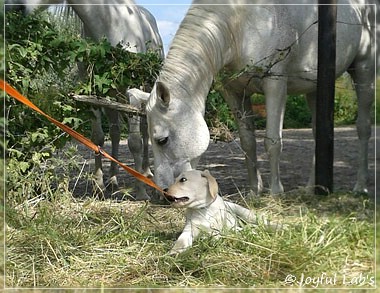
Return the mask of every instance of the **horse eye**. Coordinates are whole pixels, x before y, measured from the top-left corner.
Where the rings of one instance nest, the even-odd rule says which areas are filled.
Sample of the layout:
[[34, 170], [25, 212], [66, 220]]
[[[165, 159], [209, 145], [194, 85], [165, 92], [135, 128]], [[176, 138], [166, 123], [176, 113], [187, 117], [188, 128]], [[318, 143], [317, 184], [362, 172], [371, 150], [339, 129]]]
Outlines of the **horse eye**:
[[182, 182], [182, 183], [187, 181], [187, 178], [183, 177], [178, 181]]
[[166, 138], [162, 138], [157, 140], [157, 144], [161, 146], [165, 145], [168, 141], [168, 137], [164, 137]]

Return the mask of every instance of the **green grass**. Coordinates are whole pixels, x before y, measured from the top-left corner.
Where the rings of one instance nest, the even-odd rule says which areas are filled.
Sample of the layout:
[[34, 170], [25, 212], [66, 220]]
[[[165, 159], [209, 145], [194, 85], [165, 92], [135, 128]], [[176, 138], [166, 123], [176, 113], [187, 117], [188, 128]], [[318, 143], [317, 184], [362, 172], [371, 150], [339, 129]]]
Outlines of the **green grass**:
[[[337, 283], [342, 284], [342, 278], [351, 279], [360, 275], [374, 277], [374, 223], [373, 206], [367, 199], [346, 194], [334, 194], [325, 198], [308, 197], [300, 190], [278, 199], [267, 197], [247, 203], [252, 207], [266, 213], [272, 218], [288, 224], [288, 228], [278, 231], [271, 231], [263, 227], [245, 226], [241, 231], [227, 233], [216, 239], [205, 235], [187, 251], [177, 256], [166, 255], [184, 225], [183, 211], [143, 203], [88, 199], [82, 200], [72, 198], [68, 192], [53, 200], [27, 201], [14, 206], [10, 203], [6, 209], [6, 236], [7, 254], [5, 283], [7, 287], [101, 287], [105, 288], [136, 287], [240, 287], [293, 288], [283, 282], [288, 274], [293, 274], [299, 281], [302, 275], [312, 277], [337, 275]], [[349, 288], [370, 287], [367, 281], [365, 286], [350, 285]]]
[[[74, 199], [68, 179], [88, 180], [87, 175], [81, 173], [81, 159], [75, 147], [69, 147], [51, 156], [24, 155], [19, 152], [10, 152], [7, 161], [7, 187], [5, 215], [6, 229], [6, 243], [5, 283], [7, 287], [28, 288], [32, 287], [49, 288], [63, 287], [90, 288], [182, 288], [186, 287], [209, 288], [290, 288], [299, 287], [299, 283], [289, 284], [285, 282], [288, 275], [293, 275], [299, 282], [303, 277], [336, 276], [336, 285], [321, 284], [317, 287], [342, 287], [343, 278], [374, 277], [374, 204], [365, 197], [357, 197], [350, 194], [333, 194], [327, 197], [307, 196], [303, 190], [296, 190], [276, 199], [268, 196], [246, 202], [240, 193], [233, 195], [234, 200], [266, 214], [272, 219], [285, 223], [286, 229], [275, 231], [248, 225], [240, 231], [227, 233], [217, 238], [205, 235], [195, 242], [193, 247], [178, 256], [171, 256], [167, 254], [183, 228], [184, 222], [184, 211], [156, 205], [128, 201], [100, 200], [94, 198]], [[351, 284], [349, 288], [371, 287], [370, 279], [359, 285]], [[303, 284], [304, 287], [312, 287], [316, 284]]]

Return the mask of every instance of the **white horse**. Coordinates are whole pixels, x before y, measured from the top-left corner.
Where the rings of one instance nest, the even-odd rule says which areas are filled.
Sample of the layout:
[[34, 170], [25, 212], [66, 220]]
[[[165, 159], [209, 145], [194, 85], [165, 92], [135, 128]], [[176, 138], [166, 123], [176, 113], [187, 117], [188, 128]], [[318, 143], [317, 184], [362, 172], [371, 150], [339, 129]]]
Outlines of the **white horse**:
[[[133, 52], [146, 52], [149, 48], [159, 50], [161, 57], [164, 57], [162, 46], [162, 42], [155, 19], [149, 11], [142, 7], [135, 5], [134, 1], [130, 0], [112, 0], [108, 1], [102, 0], [66, 0], [66, 3], [72, 7], [83, 23], [84, 36], [97, 40], [105, 36], [111, 45], [115, 45], [122, 41], [126, 50]], [[132, 117], [128, 119], [129, 128], [128, 145], [134, 159], [136, 170], [150, 176], [148, 152], [148, 136], [146, 128], [146, 122], [141, 121], [142, 129], [140, 133], [140, 117]], [[119, 114], [116, 110], [105, 109], [105, 113], [108, 119], [110, 127], [110, 134], [112, 145], [112, 155], [118, 159], [118, 153], [120, 137], [120, 131]], [[65, 0], [7, 0], [6, 4], [18, 5], [27, 13], [29, 13], [43, 5], [62, 4]], [[101, 118], [102, 114], [99, 109], [93, 109], [94, 114], [94, 118], [92, 122], [92, 134], [91, 138], [94, 143], [103, 147], [104, 141], [104, 133], [101, 124]], [[97, 186], [103, 190], [104, 186], [101, 156], [95, 156], [95, 168], [94, 175]], [[142, 182], [136, 181], [136, 200], [150, 199], [146, 192], [145, 186]], [[117, 188], [117, 180], [118, 166], [112, 161], [110, 171], [110, 177], [109, 182]], [[132, 96], [130, 98], [130, 104], [140, 107], [142, 101]]]
[[[214, 78], [221, 72], [223, 88], [222, 93], [237, 121], [242, 147], [245, 152], [250, 187], [254, 193], [259, 194], [263, 188], [261, 177], [257, 167], [256, 144], [250, 99], [250, 95], [255, 92], [264, 93], [266, 100], [267, 122], [265, 148], [269, 157], [271, 174], [270, 179], [270, 192], [274, 194], [283, 193], [283, 187], [280, 180], [279, 160], [282, 147], [282, 127], [285, 108], [286, 95], [292, 93], [306, 93], [308, 101], [313, 113], [312, 118], [315, 123], [315, 97], [317, 74], [317, 1], [295, 0], [249, 1], [239, 0], [233, 1], [221, 0], [207, 6], [207, 0], [195, 0], [181, 24], [176, 34], [147, 105], [148, 129], [153, 148], [156, 183], [164, 188], [171, 185], [177, 175], [186, 170], [194, 169], [209, 143], [209, 131], [204, 119], [206, 97]], [[348, 70], [354, 82], [359, 106], [357, 125], [359, 140], [359, 161], [357, 181], [354, 190], [360, 192], [367, 192], [368, 162], [368, 143], [371, 133], [370, 110], [374, 98], [375, 58], [374, 31], [375, 27], [375, 7], [364, 0], [339, 0], [337, 20], [337, 54], [336, 69], [337, 77]], [[313, 184], [313, 174], [309, 184]]]

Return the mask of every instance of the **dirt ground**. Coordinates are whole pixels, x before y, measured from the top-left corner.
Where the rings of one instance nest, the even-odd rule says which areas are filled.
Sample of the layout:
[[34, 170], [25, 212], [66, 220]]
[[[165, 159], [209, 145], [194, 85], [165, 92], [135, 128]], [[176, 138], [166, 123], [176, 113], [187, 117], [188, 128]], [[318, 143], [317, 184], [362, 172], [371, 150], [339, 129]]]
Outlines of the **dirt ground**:
[[[240, 147], [239, 138], [229, 142], [215, 142], [211, 141], [208, 150], [201, 159], [198, 169], [208, 169], [216, 178], [219, 184], [221, 195], [235, 194], [240, 191], [244, 192], [247, 187], [247, 178], [243, 152]], [[283, 151], [280, 164], [281, 178], [286, 192], [305, 186], [309, 178], [313, 154], [314, 144], [311, 129], [283, 130]], [[334, 136], [334, 191], [351, 191], [356, 181], [357, 159], [358, 154], [357, 149], [358, 142], [355, 126], [336, 128]], [[369, 193], [371, 197], [375, 197], [375, 182], [376, 172], [375, 149], [378, 138], [375, 127], [373, 127], [369, 147]], [[258, 159], [259, 167], [264, 183], [264, 187], [268, 189], [269, 166], [268, 159], [264, 149], [263, 135], [265, 131], [257, 131]], [[79, 151], [85, 159], [84, 173], [93, 170], [94, 155], [84, 147], [78, 146]], [[120, 148], [120, 160], [133, 168], [133, 161], [127, 145], [127, 140], [122, 140]], [[128, 188], [132, 186], [134, 181], [128, 173], [120, 169], [119, 182], [120, 188]], [[84, 180], [75, 187], [75, 194], [82, 197], [91, 190], [90, 184]], [[109, 163], [104, 159], [104, 170], [108, 171]], [[110, 151], [110, 144], [108, 141], [105, 146], [106, 152]]]

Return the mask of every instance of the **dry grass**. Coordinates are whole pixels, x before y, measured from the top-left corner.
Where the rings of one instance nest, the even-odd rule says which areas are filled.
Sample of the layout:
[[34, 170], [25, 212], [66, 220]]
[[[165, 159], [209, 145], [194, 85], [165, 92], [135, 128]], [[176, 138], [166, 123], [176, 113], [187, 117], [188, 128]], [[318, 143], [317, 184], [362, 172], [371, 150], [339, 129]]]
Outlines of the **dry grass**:
[[[180, 292], [182, 288], [228, 288], [241, 288], [240, 293], [250, 288], [275, 288], [292, 289], [300, 287], [309, 288], [373, 288], [374, 268], [375, 230], [374, 203], [367, 198], [348, 194], [332, 194], [326, 197], [308, 196], [304, 190], [295, 190], [277, 198], [269, 196], [248, 200], [240, 193], [230, 195], [229, 199], [264, 213], [270, 218], [288, 224], [286, 229], [275, 231], [248, 225], [240, 231], [227, 233], [218, 238], [205, 235], [195, 242], [193, 247], [178, 256], [166, 255], [184, 226], [184, 211], [141, 202], [73, 198], [68, 179], [87, 178], [78, 163], [79, 159], [75, 150], [68, 150], [66, 156], [42, 159], [29, 170], [26, 177], [19, 169], [17, 158], [7, 162], [8, 181], [5, 215], [6, 239], [5, 288], [96, 288], [100, 289], [125, 288], [178, 288], [173, 292]], [[326, 282], [334, 277], [335, 283]], [[290, 275], [297, 279], [291, 283]]]
[[[301, 277], [336, 276], [336, 285], [319, 284], [318, 287], [343, 287], [342, 283], [362, 275], [369, 278], [374, 277], [374, 206], [367, 199], [346, 194], [332, 195], [327, 198], [308, 197], [300, 190], [276, 199], [268, 197], [248, 202], [250, 206], [266, 213], [269, 217], [288, 223], [288, 228], [281, 231], [271, 231], [262, 227], [245, 226], [242, 231], [225, 234], [219, 238], [203, 237], [189, 250], [175, 257], [166, 255], [184, 225], [183, 212], [165, 207], [127, 201], [119, 202], [109, 200], [101, 201], [93, 199], [78, 200], [66, 193], [52, 200], [27, 201], [15, 206], [6, 206], [6, 235], [7, 255], [5, 283], [7, 287], [136, 288], [161, 288], [204, 287], [223, 288], [227, 287], [254, 288], [292, 288], [301, 285], [296, 283], [291, 285], [285, 282], [287, 275], [293, 275], [300, 281]], [[349, 288], [371, 287], [370, 278], [361, 284], [344, 284]], [[306, 287], [312, 287], [316, 284], [302, 284]]]

